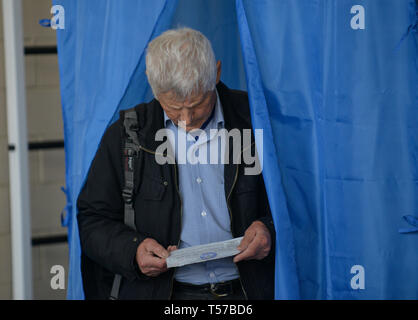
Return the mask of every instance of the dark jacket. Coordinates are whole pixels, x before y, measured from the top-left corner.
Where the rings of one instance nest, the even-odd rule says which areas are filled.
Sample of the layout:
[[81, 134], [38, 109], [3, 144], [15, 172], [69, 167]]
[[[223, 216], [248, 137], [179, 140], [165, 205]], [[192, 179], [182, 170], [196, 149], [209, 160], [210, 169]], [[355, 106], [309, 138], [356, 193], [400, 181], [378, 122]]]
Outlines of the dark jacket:
[[[120, 118], [106, 130], [91, 166], [84, 186], [77, 201], [79, 231], [82, 250], [81, 265], [84, 290], [86, 299], [108, 299], [115, 274], [121, 274], [123, 278], [119, 295], [119, 299], [171, 299], [174, 268], [156, 277], [149, 277], [141, 273], [135, 259], [137, 248], [141, 241], [150, 236], [164, 247], [179, 244], [181, 228], [181, 202], [178, 190], [177, 169], [175, 164], [158, 165], [153, 153], [161, 142], [153, 140], [158, 129], [164, 128], [163, 111], [158, 101], [154, 99], [149, 103], [139, 105], [135, 107], [138, 118], [138, 138], [142, 149], [135, 161], [135, 193], [134, 202], [136, 231], [124, 224], [124, 203], [121, 190], [124, 186], [124, 176], [122, 154], [125, 132], [123, 127], [124, 111], [120, 111]], [[243, 236], [246, 229], [256, 220], [261, 220], [269, 228], [273, 245], [269, 255], [261, 260], [250, 260], [237, 263], [242, 284], [248, 299], [274, 299], [274, 250], [275, 233], [263, 180], [262, 175], [244, 175], [244, 163], [234, 165], [232, 160], [224, 166], [225, 195], [231, 218], [231, 230], [234, 237]], [[248, 98], [245, 92], [228, 89], [224, 84], [218, 83], [217, 88], [224, 113], [225, 127], [228, 131], [234, 128], [241, 130], [251, 128]]]

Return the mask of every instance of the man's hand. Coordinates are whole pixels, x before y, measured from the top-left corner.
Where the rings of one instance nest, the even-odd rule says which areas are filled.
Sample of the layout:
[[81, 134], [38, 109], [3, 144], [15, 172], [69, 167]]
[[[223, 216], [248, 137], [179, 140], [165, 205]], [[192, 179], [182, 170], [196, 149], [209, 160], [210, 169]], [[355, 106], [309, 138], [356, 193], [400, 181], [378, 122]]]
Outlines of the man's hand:
[[245, 260], [255, 259], [260, 260], [264, 258], [269, 254], [271, 247], [271, 238], [270, 233], [266, 226], [260, 221], [254, 221], [246, 231], [242, 240], [238, 248], [241, 252], [233, 258], [234, 264], [240, 261]]
[[144, 274], [151, 277], [156, 277], [162, 273], [167, 271], [166, 259], [169, 255], [169, 251], [170, 252], [178, 248], [175, 246], [168, 246], [167, 250], [156, 241], [151, 238], [147, 238], [141, 242], [137, 249], [136, 256], [136, 260], [138, 264], [140, 271]]

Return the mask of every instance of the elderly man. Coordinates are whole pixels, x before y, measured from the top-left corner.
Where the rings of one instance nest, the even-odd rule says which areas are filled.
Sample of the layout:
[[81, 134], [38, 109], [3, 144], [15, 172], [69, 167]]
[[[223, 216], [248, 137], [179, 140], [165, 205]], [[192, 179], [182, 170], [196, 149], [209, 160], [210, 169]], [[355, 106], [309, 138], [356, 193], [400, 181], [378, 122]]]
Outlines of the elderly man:
[[[216, 132], [234, 131], [240, 133], [251, 128], [248, 98], [245, 92], [228, 89], [220, 80], [221, 62], [216, 62], [210, 42], [199, 31], [184, 28], [165, 32], [148, 44], [146, 60], [146, 71], [155, 99], [119, 113], [121, 118], [106, 130], [90, 169], [84, 186], [78, 198], [78, 221], [82, 252], [82, 274], [86, 299], [272, 299], [274, 289], [274, 228], [262, 176], [245, 174], [246, 163], [233, 161], [233, 157], [249, 148], [255, 153], [253, 142], [249, 147], [240, 143], [238, 151], [227, 152], [232, 161], [222, 158], [223, 150], [232, 146], [224, 142], [212, 148], [219, 140]], [[218, 259], [168, 269], [166, 259], [173, 250], [242, 237], [238, 247], [239, 253], [234, 257]], [[173, 160], [162, 164], [157, 161], [157, 150], [161, 143], [156, 137], [161, 128], [172, 132], [168, 140], [173, 151]], [[200, 153], [205, 146], [209, 150], [220, 150], [219, 154], [215, 153], [215, 161], [204, 163], [179, 160], [184, 152]], [[176, 143], [181, 135], [186, 136], [183, 150]], [[135, 152], [127, 152], [126, 145], [136, 146]], [[133, 113], [133, 125], [127, 127]]]

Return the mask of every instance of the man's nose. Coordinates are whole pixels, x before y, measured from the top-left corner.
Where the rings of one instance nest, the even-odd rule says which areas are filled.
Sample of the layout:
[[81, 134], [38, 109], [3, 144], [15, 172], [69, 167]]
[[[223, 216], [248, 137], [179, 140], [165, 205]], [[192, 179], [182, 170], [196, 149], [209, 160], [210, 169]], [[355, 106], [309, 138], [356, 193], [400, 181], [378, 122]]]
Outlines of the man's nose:
[[191, 123], [193, 119], [193, 115], [191, 111], [187, 110], [186, 110], [182, 112], [181, 117], [181, 121], [186, 122], [184, 123], [188, 126]]

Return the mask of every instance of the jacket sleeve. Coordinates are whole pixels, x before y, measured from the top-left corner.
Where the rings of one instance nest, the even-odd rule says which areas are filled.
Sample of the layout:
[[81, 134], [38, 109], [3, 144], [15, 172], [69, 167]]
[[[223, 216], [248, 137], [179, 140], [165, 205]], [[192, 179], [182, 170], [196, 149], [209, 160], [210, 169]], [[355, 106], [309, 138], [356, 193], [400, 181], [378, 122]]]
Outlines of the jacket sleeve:
[[77, 200], [78, 213], [77, 217], [82, 250], [89, 258], [108, 270], [116, 274], [120, 274], [131, 281], [136, 277], [141, 276], [135, 259], [137, 248], [146, 237], [124, 224], [124, 202], [122, 197], [123, 173], [121, 150], [120, 122], [118, 121], [106, 130], [92, 163], [85, 183]]

